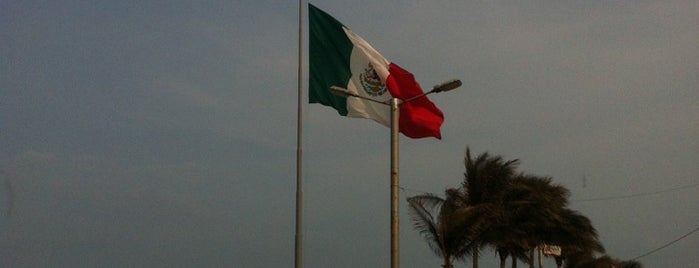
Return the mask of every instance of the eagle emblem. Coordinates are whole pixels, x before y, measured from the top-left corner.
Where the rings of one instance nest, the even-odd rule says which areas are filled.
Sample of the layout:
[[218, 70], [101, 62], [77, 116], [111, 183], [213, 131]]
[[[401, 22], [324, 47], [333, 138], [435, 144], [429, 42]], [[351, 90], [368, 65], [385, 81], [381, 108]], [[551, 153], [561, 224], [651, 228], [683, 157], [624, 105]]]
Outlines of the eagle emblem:
[[386, 91], [386, 86], [382, 82], [380, 78], [373, 67], [373, 66], [370, 62], [367, 68], [365, 68], [363, 73], [360, 74], [360, 81], [363, 88], [365, 92], [371, 96], [379, 96], [383, 95]]

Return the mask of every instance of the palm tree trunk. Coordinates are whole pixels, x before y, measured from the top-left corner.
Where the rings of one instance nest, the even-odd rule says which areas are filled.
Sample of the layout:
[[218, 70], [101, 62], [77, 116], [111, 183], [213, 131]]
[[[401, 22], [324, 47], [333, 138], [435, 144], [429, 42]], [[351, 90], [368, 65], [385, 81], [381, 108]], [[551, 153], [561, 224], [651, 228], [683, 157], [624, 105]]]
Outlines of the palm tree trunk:
[[473, 268], [478, 268], [478, 247], [476, 243], [474, 243], [472, 251], [473, 251], [473, 257], [472, 255], [473, 264]]
[[535, 248], [531, 248], [529, 254], [530, 255], [529, 258], [529, 267], [531, 268], [535, 268], [534, 262], [535, 258], [535, 253], [534, 255]]
[[513, 255], [512, 260], [512, 268], [517, 268], [517, 257], [516, 259]]
[[499, 254], [500, 260], [500, 268], [506, 268], [506, 263], [507, 255], [501, 253]]
[[563, 261], [562, 257], [558, 256], [556, 258], [555, 256], [556, 265], [557, 263], [557, 268], [561, 268], [562, 267], [562, 263]]
[[447, 256], [449, 255], [445, 256], [444, 257], [444, 262], [443, 267], [446, 268], [453, 268], [453, 265], [451, 261], [451, 256]]

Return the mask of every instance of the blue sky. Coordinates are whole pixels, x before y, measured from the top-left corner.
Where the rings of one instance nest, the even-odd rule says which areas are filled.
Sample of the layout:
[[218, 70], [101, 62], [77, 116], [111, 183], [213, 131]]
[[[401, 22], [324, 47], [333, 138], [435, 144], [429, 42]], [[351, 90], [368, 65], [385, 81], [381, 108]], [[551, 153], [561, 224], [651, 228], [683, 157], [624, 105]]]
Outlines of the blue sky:
[[[262, 1], [5, 1], [0, 4], [0, 164], [3, 187], [0, 191], [0, 267], [288, 267], [293, 265], [295, 187], [298, 2]], [[440, 263], [408, 221], [405, 197], [424, 192], [438, 193], [461, 184], [465, 148], [520, 159], [523, 172], [549, 176], [572, 191], [571, 206], [591, 219], [610, 255], [623, 260], [646, 253], [696, 228], [699, 223], [698, 181], [699, 167], [699, 52], [698, 3], [694, 1], [368, 1], [313, 1], [360, 35], [387, 58], [413, 73], [424, 89], [456, 77], [465, 83], [459, 90], [430, 97], [444, 111], [443, 140], [401, 138], [401, 243], [402, 267], [438, 267]], [[389, 263], [389, 130], [369, 120], [341, 118], [329, 107], [304, 104], [304, 244], [306, 267], [382, 267]], [[688, 267], [698, 262], [699, 235], [695, 234], [640, 260], [647, 267]], [[304, 93], [307, 85], [307, 19], [304, 14]], [[575, 201], [667, 191], [630, 198], [596, 201]], [[485, 267], [496, 265], [495, 253], [486, 252], [481, 261]]]

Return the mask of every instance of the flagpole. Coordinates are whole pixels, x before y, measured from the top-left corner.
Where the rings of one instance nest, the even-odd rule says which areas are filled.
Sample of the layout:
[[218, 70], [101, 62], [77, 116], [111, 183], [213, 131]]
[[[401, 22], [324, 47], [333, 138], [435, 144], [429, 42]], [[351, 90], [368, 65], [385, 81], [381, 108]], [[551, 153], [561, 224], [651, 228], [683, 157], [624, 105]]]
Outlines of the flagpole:
[[303, 0], [299, 0], [298, 5], [298, 61], [297, 78], [298, 86], [297, 90], [298, 94], [297, 101], [297, 143], [296, 186], [296, 204], [295, 257], [295, 268], [303, 268], [303, 199], [302, 176], [302, 110], [302, 28], [302, 4]]

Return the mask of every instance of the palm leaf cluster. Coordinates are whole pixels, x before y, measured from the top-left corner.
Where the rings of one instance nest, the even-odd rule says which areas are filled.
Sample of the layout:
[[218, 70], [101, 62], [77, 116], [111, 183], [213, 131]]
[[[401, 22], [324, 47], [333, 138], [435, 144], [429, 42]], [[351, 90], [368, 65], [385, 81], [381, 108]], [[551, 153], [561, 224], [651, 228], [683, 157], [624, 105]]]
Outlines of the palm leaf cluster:
[[643, 267], [640, 262], [634, 260], [626, 261], [622, 261], [611, 257], [607, 255], [605, 255], [598, 257], [583, 253], [579, 252], [576, 254], [572, 254], [566, 257], [566, 267], [571, 268], [606, 268], [610, 267], [625, 268], [641, 268]]
[[592, 256], [596, 253], [603, 253], [604, 249], [598, 238], [597, 232], [588, 218], [567, 207], [570, 193], [566, 188], [552, 183], [551, 178], [528, 175], [517, 171], [519, 160], [506, 160], [499, 156], [486, 153], [473, 157], [469, 149], [466, 150], [464, 179], [461, 187], [447, 189], [443, 198], [433, 194], [426, 194], [409, 197], [410, 217], [415, 228], [424, 236], [430, 247], [443, 261], [443, 267], [452, 268], [455, 260], [472, 259], [474, 268], [478, 267], [479, 252], [485, 249], [492, 249], [500, 256], [501, 267], [505, 267], [505, 261], [508, 257], [512, 259], [512, 266], [516, 268], [517, 260], [527, 262], [532, 268], [534, 261], [534, 249], [543, 244], [560, 245], [564, 255], [557, 260], [560, 268], [561, 261], [569, 255], [574, 259], [580, 256]]

